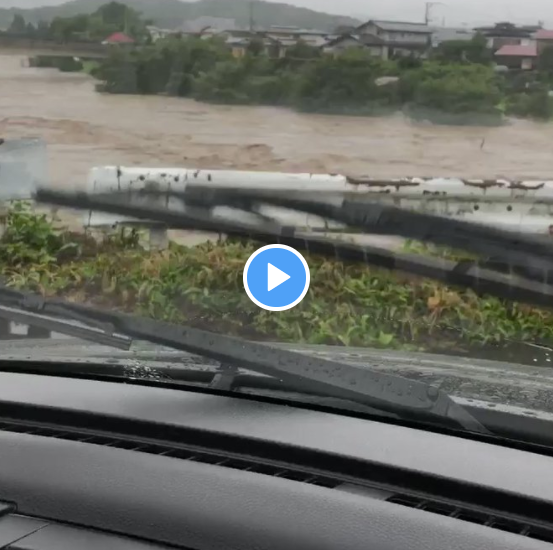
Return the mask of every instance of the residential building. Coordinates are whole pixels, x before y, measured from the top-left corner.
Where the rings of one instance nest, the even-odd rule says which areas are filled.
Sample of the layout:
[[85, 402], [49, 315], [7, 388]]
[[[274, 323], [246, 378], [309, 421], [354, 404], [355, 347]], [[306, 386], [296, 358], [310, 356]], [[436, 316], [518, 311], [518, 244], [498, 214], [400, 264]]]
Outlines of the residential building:
[[535, 33], [534, 37], [537, 43], [538, 55], [542, 53], [545, 48], [549, 46], [553, 46], [553, 30], [540, 29]]
[[279, 41], [280, 41], [284, 48], [292, 46], [301, 41], [309, 45], [316, 47], [322, 47], [327, 41], [328, 33], [324, 31], [312, 29], [304, 29], [296, 27], [272, 26], [262, 31], [267, 35]]
[[280, 42], [263, 32], [252, 32], [244, 30], [226, 30], [215, 34], [224, 39], [226, 44], [231, 51], [233, 56], [237, 58], [241, 58], [245, 55], [252, 40], [260, 41], [263, 45], [263, 49], [265, 54], [271, 57], [280, 57], [282, 48]]
[[215, 33], [219, 33], [225, 31], [236, 30], [240, 29], [234, 19], [204, 16], [191, 20], [185, 21], [178, 30], [184, 34], [199, 34], [206, 29], [210, 29]]
[[148, 32], [153, 42], [167, 37], [171, 35], [178, 34], [178, 31], [166, 29], [162, 29], [158, 27], [154, 26], [147, 26]]
[[508, 44], [501, 47], [494, 55], [497, 64], [508, 67], [509, 69], [530, 70], [534, 69], [536, 67], [538, 56], [538, 52], [536, 44], [524, 45], [519, 44], [515, 45]]
[[371, 20], [356, 28], [356, 34], [361, 36], [366, 35], [374, 36], [383, 41], [387, 49], [387, 57], [408, 56], [425, 57], [431, 45], [433, 29], [427, 25], [422, 23], [418, 23], [395, 21]]
[[322, 48], [324, 53], [336, 55], [346, 50], [353, 48], [357, 48], [369, 51], [373, 56], [388, 59], [388, 48], [384, 40], [374, 35], [368, 34], [359, 35], [353, 34], [345, 34], [334, 38], [333, 38], [326, 43]]
[[102, 42], [102, 44], [107, 45], [131, 45], [135, 43], [135, 40], [122, 32], [116, 32], [111, 35]]
[[462, 27], [458, 28], [438, 27], [433, 27], [431, 40], [433, 48], [439, 47], [440, 44], [444, 42], [455, 41], [470, 41], [476, 34], [475, 30]]
[[531, 46], [536, 45], [535, 33], [540, 29], [536, 26], [519, 26], [506, 22], [502, 22], [490, 27], [481, 27], [474, 29], [478, 32], [484, 35], [487, 39], [489, 48], [496, 52], [500, 50], [503, 46], [510, 45]]

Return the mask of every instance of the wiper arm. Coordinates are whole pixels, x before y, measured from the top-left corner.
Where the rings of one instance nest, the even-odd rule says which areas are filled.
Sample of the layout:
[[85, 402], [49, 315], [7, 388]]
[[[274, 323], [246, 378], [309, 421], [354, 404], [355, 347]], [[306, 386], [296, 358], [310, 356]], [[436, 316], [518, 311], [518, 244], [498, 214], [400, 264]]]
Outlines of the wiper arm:
[[33, 312], [80, 321], [99, 328], [105, 327], [111, 334], [114, 330], [128, 336], [213, 359], [223, 364], [271, 376], [312, 390], [328, 396], [351, 401], [398, 414], [402, 411], [405, 416], [415, 419], [444, 422], [475, 432], [489, 433], [480, 423], [446, 394], [437, 388], [422, 382], [408, 380], [400, 376], [381, 373], [371, 369], [313, 357], [263, 344], [245, 341], [241, 339], [192, 328], [116, 312], [109, 312], [86, 306], [10, 289], [0, 286], [0, 295], [8, 294], [14, 306]]
[[[261, 226], [241, 223], [222, 218], [216, 218], [206, 214], [180, 212], [166, 208], [155, 207], [144, 203], [144, 193], [136, 195], [128, 192], [93, 194], [57, 191], [46, 189], [39, 189], [36, 194], [36, 201], [79, 209], [96, 211], [158, 222], [174, 229], [192, 229], [219, 233], [269, 244], [279, 243], [301, 250], [345, 261], [361, 262], [389, 270], [397, 270], [449, 284], [469, 288], [479, 294], [486, 294], [503, 299], [553, 308], [553, 286], [546, 284], [537, 284], [531, 280], [493, 270], [472, 261], [453, 262], [449, 260], [395, 252], [373, 246], [353, 244], [333, 239], [307, 235], [293, 227], [282, 227], [277, 224]], [[452, 220], [436, 217], [442, 224]], [[513, 238], [513, 233], [505, 232], [509, 238]], [[535, 256], [528, 255], [525, 259], [529, 261]]]
[[0, 318], [9, 321], [39, 328], [52, 332], [58, 333], [103, 345], [123, 350], [129, 350], [133, 341], [127, 337], [112, 332], [82, 324], [78, 318], [71, 317], [71, 319], [55, 318], [33, 308], [24, 296], [19, 292], [0, 285]]

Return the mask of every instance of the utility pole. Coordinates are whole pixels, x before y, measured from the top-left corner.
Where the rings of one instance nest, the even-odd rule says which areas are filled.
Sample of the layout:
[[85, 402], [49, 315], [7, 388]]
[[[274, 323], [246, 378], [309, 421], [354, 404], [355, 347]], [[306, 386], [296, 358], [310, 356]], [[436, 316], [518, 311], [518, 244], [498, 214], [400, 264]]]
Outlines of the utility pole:
[[431, 11], [434, 6], [443, 4], [441, 3], [443, 2], [426, 2], [425, 5], [425, 16], [424, 20], [426, 25], [430, 25], [429, 24], [431, 20]]
[[255, 27], [254, 10], [254, 0], [251, 0], [249, 4], [249, 27], [250, 33], [253, 33]]

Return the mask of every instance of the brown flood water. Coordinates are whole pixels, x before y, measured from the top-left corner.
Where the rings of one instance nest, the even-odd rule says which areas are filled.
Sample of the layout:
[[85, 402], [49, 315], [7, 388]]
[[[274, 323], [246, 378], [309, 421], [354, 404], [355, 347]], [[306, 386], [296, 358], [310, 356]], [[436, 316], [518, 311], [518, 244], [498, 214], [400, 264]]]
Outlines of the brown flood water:
[[297, 171], [361, 174], [383, 177], [414, 176], [438, 176], [541, 178], [553, 176], [553, 124], [542, 124], [529, 121], [514, 121], [506, 127], [448, 127], [412, 122], [402, 116], [370, 118], [300, 114], [284, 109], [262, 107], [214, 106], [178, 98], [103, 95], [95, 92], [93, 79], [83, 74], [64, 74], [54, 70], [24, 68], [24, 59], [16, 56], [0, 56], [0, 137], [8, 138], [39, 136], [48, 144], [50, 178], [52, 182], [64, 185], [82, 185], [91, 166], [111, 164], [226, 169]]

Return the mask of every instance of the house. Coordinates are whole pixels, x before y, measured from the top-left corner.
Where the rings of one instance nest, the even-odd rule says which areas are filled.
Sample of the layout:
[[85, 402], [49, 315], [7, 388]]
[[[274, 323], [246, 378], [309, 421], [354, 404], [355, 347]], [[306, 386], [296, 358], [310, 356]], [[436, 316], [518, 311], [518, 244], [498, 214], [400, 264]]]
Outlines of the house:
[[166, 29], [162, 29], [155, 26], [150, 25], [146, 27], [149, 34], [153, 42], [167, 37], [173, 35], [177, 34], [177, 31]]
[[262, 31], [268, 36], [277, 40], [282, 44], [284, 48], [293, 46], [294, 45], [301, 41], [314, 47], [322, 47], [327, 41], [328, 32], [312, 29], [305, 29], [297, 27], [283, 26], [272, 26]]
[[102, 44], [107, 45], [130, 45], [135, 43], [135, 40], [122, 32], [116, 32], [111, 35], [102, 42]]
[[346, 50], [353, 48], [357, 48], [365, 50], [369, 52], [376, 57], [384, 59], [388, 59], [388, 48], [385, 43], [384, 40], [374, 35], [368, 34], [359, 35], [353, 34], [345, 34], [329, 40], [322, 48], [323, 53], [337, 55]]
[[537, 44], [538, 55], [542, 53], [544, 49], [549, 46], [553, 46], [553, 30], [540, 29], [535, 33], [534, 38]]
[[232, 53], [233, 57], [240, 58], [245, 56], [252, 41], [257, 39], [263, 46], [263, 53], [271, 57], [277, 57], [281, 56], [281, 46], [278, 40], [266, 35], [264, 32], [254, 32], [242, 30], [228, 30], [216, 34], [225, 40], [225, 43]]
[[443, 42], [458, 41], [471, 41], [476, 34], [474, 30], [462, 27], [458, 28], [438, 27], [433, 27], [431, 41], [433, 49], [439, 47]]
[[478, 27], [475, 30], [483, 35], [487, 38], [489, 48], [496, 52], [506, 45], [515, 45], [528, 46], [536, 44], [535, 35], [539, 28], [534, 26], [517, 26], [511, 23], [503, 22], [490, 27]]
[[357, 27], [355, 34], [361, 36], [366, 35], [375, 36], [382, 41], [386, 47], [387, 57], [410, 56], [425, 57], [431, 45], [433, 30], [430, 26], [422, 23], [418, 23], [395, 21], [371, 20]]
[[536, 67], [538, 56], [538, 52], [536, 44], [526, 45], [512, 45], [508, 44], [501, 47], [494, 55], [497, 64], [505, 66], [510, 69], [531, 70]]
[[205, 29], [211, 29], [214, 34], [224, 32], [222, 31], [238, 30], [238, 26], [235, 19], [215, 17], [206, 16], [202, 16], [195, 19], [186, 21], [177, 29], [184, 34], [200, 34]]

